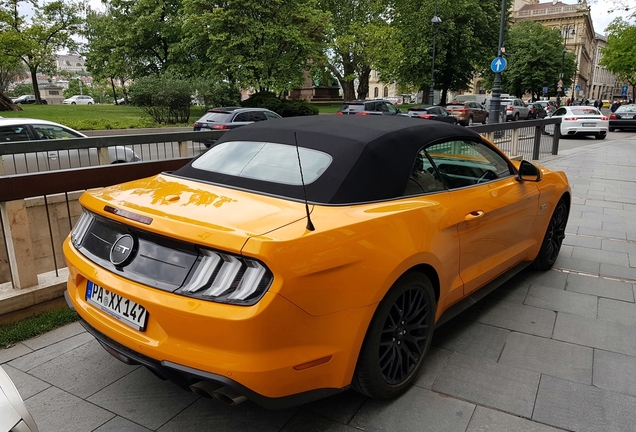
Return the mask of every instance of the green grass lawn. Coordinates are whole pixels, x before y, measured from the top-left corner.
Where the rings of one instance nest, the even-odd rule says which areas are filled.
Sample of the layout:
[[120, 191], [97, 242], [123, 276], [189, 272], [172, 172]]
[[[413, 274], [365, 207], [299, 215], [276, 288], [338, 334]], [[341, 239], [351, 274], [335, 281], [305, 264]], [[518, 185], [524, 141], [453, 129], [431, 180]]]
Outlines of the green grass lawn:
[[27, 318], [21, 321], [8, 325], [0, 326], [0, 349], [11, 346], [19, 342], [47, 332], [56, 328], [78, 320], [79, 318], [78, 314], [68, 308], [60, 309], [49, 311], [33, 317]]
[[107, 104], [98, 105], [21, 105], [24, 111], [6, 111], [0, 112], [0, 116], [11, 118], [33, 118], [47, 120], [59, 123], [78, 130], [93, 130], [162, 127], [190, 126], [204, 113], [204, 107], [192, 106], [189, 123], [177, 125], [161, 125], [156, 123], [140, 108], [128, 105], [124, 106], [119, 106]]

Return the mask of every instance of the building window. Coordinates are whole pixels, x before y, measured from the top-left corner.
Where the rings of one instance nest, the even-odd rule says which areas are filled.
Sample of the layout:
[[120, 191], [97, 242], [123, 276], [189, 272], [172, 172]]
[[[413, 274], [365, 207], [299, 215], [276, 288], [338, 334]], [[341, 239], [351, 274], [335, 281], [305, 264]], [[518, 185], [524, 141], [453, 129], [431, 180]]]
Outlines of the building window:
[[374, 89], [374, 98], [380, 97], [379, 96], [379, 89], [380, 88], [376, 87]]
[[385, 86], [383, 90], [383, 97], [388, 97], [388, 91], [389, 91], [387, 86]]
[[49, 93], [49, 95], [53, 96], [54, 95], [59, 95], [59, 91], [54, 90], [50, 90]]

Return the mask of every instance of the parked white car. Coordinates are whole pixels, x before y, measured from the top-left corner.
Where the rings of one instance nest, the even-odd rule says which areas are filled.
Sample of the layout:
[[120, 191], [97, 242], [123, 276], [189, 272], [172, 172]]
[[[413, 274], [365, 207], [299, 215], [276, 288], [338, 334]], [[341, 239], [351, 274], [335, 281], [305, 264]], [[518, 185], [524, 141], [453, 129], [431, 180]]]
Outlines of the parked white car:
[[84, 104], [91, 105], [95, 103], [94, 100], [91, 96], [81, 95], [75, 95], [65, 100], [64, 99], [63, 104], [69, 104], [73, 105], [80, 104]]
[[[609, 118], [598, 109], [591, 106], [566, 106], [558, 108], [552, 115], [551, 118], [562, 117], [562, 123], [560, 127], [560, 132], [562, 136], [595, 136], [596, 139], [605, 139], [609, 128]], [[552, 135], [554, 131], [554, 125], [545, 125], [545, 131]]]
[[5, 371], [0, 366], [0, 432], [38, 432], [37, 426], [33, 418], [29, 412], [17, 389]]
[[[84, 134], [62, 125], [45, 120], [22, 118], [1, 118], [0, 123], [0, 146], [8, 143], [25, 142], [25, 153], [2, 155], [2, 161], [5, 175], [92, 166], [99, 164], [97, 148], [65, 150], [54, 150], [43, 152], [28, 152], [28, 142], [49, 139], [68, 139], [86, 137]], [[118, 163], [139, 161], [140, 159], [132, 149], [122, 146], [108, 147], [108, 152], [111, 163]]]

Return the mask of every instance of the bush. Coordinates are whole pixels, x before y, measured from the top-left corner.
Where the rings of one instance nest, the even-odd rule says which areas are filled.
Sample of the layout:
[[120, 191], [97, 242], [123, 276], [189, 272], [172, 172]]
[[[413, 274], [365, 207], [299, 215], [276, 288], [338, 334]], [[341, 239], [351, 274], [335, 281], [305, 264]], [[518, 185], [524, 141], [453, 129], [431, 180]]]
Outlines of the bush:
[[171, 124], [180, 123], [188, 123], [190, 114], [192, 87], [188, 82], [164, 76], [153, 76], [137, 79], [129, 88], [129, 94], [132, 104], [140, 107], [153, 118], [155, 122]]
[[211, 82], [203, 80], [200, 80], [193, 83], [198, 98], [202, 99], [206, 108], [234, 106], [240, 105], [241, 93], [236, 87], [224, 82]]
[[274, 93], [263, 91], [254, 94], [240, 104], [244, 107], [256, 107], [265, 108], [273, 111], [284, 117], [302, 116], [311, 115], [316, 115], [320, 112], [317, 107], [310, 105], [307, 101], [293, 100], [285, 100], [278, 98]]

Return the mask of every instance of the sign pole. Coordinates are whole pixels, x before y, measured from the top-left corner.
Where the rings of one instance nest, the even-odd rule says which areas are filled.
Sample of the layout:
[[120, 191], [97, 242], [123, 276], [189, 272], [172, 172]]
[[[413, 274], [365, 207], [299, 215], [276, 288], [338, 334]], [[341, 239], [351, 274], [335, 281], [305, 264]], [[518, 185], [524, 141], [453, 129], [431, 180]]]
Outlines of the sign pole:
[[[501, 68], [497, 67], [494, 78], [492, 96], [490, 105], [489, 122], [496, 123], [500, 123], [501, 95]], [[502, 57], [502, 53], [501, 48], [503, 43], [506, 15], [506, 0], [502, 0], [499, 40], [497, 54], [498, 59]]]

